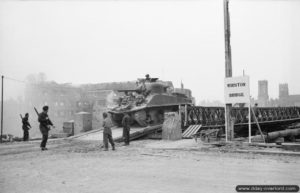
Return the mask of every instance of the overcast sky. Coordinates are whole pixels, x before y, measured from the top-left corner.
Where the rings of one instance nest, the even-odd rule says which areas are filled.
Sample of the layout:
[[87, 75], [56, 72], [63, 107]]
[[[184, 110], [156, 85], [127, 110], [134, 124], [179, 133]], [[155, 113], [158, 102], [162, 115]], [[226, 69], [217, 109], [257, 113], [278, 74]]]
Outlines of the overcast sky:
[[[225, 73], [223, 0], [163, 1], [70, 1], [2, 1], [0, 3], [0, 74], [22, 80], [30, 73], [46, 72], [48, 79], [61, 83], [69, 82], [74, 83], [93, 83], [134, 80], [143, 77], [148, 73], [152, 76], [165, 80], [171, 80], [175, 86], [179, 88], [181, 79], [185, 86], [191, 89], [198, 102], [205, 99], [223, 101], [224, 92], [223, 85]], [[277, 1], [249, 1], [231, 0], [230, 5], [232, 42], [233, 76], [242, 75], [243, 71], [250, 76], [251, 96], [257, 97], [257, 81], [265, 79], [269, 81], [269, 95], [274, 98], [278, 98], [278, 83], [289, 83], [290, 94], [300, 94], [300, 1], [291, 0]]]

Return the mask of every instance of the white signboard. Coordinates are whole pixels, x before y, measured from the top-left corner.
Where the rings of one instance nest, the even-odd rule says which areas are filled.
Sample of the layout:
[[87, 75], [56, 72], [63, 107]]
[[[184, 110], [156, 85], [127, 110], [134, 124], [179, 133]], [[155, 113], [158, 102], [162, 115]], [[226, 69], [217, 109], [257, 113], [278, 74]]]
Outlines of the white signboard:
[[250, 101], [250, 91], [249, 80], [249, 76], [241, 76], [239, 77], [235, 77], [225, 78], [224, 82], [225, 84], [224, 85], [225, 91], [224, 89], [225, 97], [225, 102], [226, 104], [245, 103], [249, 103]]

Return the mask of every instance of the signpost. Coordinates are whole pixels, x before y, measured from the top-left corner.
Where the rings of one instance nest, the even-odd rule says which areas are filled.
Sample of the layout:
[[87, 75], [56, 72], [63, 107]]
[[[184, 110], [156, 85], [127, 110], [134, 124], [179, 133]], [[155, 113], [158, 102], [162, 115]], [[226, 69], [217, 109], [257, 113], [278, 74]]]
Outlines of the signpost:
[[[225, 104], [246, 103], [248, 103], [249, 111], [249, 143], [251, 143], [251, 112], [250, 108], [251, 104], [250, 99], [250, 85], [249, 76], [240, 76], [238, 77], [233, 77], [225, 78], [224, 81], [224, 90]], [[226, 133], [226, 142], [228, 138], [227, 134], [228, 136], [227, 128], [225, 128]], [[227, 120], [227, 118], [224, 119]]]
[[249, 77], [250, 76], [242, 76], [238, 77], [235, 77], [225, 78], [224, 84], [225, 90], [225, 102], [226, 104], [243, 103], [248, 103], [250, 98]]

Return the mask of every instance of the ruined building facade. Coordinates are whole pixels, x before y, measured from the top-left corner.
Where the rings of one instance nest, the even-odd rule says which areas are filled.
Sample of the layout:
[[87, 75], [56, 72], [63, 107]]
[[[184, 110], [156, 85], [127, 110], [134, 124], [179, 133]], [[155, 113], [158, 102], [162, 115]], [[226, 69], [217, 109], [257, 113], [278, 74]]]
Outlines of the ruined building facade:
[[[57, 132], [55, 131], [61, 130], [64, 121], [73, 120], [76, 113], [80, 111], [80, 107], [78, 103], [81, 97], [81, 93], [80, 88], [74, 87], [68, 84], [59, 84], [52, 82], [41, 82], [43, 83], [27, 85], [25, 91], [25, 101], [28, 111], [32, 117], [37, 117], [36, 113], [33, 108], [36, 108], [39, 114], [42, 111], [42, 107], [46, 105], [50, 107], [48, 112], [49, 116], [54, 123], [57, 128], [52, 130], [52, 132]], [[38, 127], [38, 121], [33, 121], [34, 128], [39, 128]], [[39, 130], [37, 129], [37, 134]]]

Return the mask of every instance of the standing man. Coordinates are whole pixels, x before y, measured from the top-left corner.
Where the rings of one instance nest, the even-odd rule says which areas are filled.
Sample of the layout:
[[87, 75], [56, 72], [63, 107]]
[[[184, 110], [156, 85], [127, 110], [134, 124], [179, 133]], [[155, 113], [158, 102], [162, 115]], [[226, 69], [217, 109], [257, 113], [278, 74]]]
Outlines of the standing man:
[[43, 136], [42, 141], [40, 146], [42, 151], [45, 150], [47, 150], [46, 145], [48, 139], [48, 135], [50, 128], [50, 126], [53, 126], [55, 128], [52, 123], [48, 116], [48, 111], [49, 107], [48, 106], [44, 106], [43, 108], [43, 112], [39, 114], [39, 116], [38, 120], [40, 123], [40, 130]]
[[130, 117], [128, 113], [125, 113], [122, 120], [123, 131], [123, 135], [125, 143], [125, 145], [129, 145], [130, 139]]
[[145, 81], [147, 82], [151, 82], [150, 76], [151, 75], [147, 74], [145, 76]]
[[31, 127], [31, 126], [28, 120], [29, 116], [29, 115], [30, 114], [26, 113], [24, 118], [22, 118], [22, 122], [23, 126], [22, 124], [23, 134], [23, 141], [28, 141], [29, 137], [29, 130]]
[[115, 145], [113, 140], [112, 135], [111, 127], [113, 126], [112, 122], [110, 118], [108, 118], [108, 116], [106, 112], [104, 112], [103, 115], [103, 125], [102, 125], [104, 129], [103, 132], [103, 139], [104, 147], [105, 147], [104, 151], [108, 151], [108, 141], [109, 141], [112, 147], [112, 150], [115, 150]]

